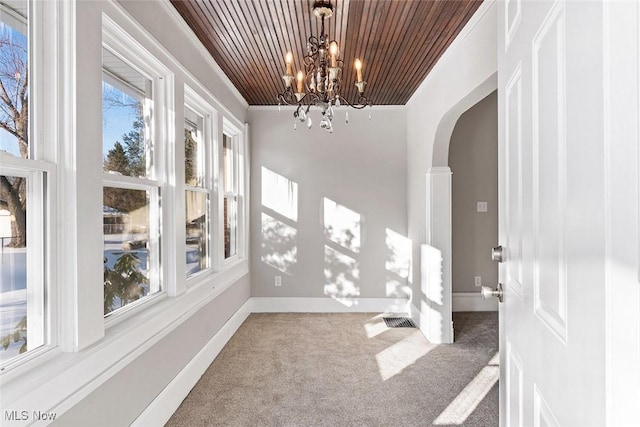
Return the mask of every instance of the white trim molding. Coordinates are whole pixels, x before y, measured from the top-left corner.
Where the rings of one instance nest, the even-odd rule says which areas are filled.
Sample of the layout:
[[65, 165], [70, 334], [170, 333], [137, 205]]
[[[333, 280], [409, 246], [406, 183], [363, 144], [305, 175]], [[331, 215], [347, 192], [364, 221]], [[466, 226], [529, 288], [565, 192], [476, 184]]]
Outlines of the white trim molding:
[[133, 427], [139, 427], [166, 424], [185, 398], [227, 343], [251, 313], [251, 299], [249, 299], [223, 326], [216, 334], [159, 394], [136, 419], [132, 424]]
[[308, 298], [300, 297], [251, 297], [251, 311], [254, 313], [274, 313], [283, 312], [312, 313], [323, 312], [327, 313], [356, 312], [367, 312], [410, 313], [410, 305], [409, 301], [404, 299], [384, 298], [351, 298], [344, 300], [338, 300], [327, 297]]
[[479, 291], [477, 292], [454, 292], [452, 295], [452, 312], [461, 312], [470, 311], [474, 312], [481, 311], [498, 311], [498, 298], [484, 299], [481, 295]]

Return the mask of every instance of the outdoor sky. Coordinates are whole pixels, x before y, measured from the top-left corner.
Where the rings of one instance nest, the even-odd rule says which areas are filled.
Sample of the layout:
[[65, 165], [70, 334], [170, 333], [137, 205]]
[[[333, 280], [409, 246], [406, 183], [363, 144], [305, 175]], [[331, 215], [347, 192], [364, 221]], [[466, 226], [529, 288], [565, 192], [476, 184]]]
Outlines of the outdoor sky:
[[[26, 46], [27, 40], [26, 36], [0, 20], [0, 37], [11, 41], [16, 45]], [[8, 152], [16, 156], [19, 156], [19, 149], [15, 137], [4, 130], [0, 128], [0, 149]], [[3, 44], [3, 48], [0, 51], [0, 60], [5, 60], [5, 55], [9, 55], [9, 50]]]
[[[127, 133], [133, 129], [133, 123], [137, 114], [134, 109], [128, 106], [111, 106], [103, 111], [103, 158], [106, 158], [107, 153], [114, 145], [116, 141], [122, 142], [122, 135]], [[0, 129], [0, 149], [18, 157], [20, 156], [17, 143], [15, 137], [4, 130]], [[136, 101], [122, 93], [124, 104], [129, 104]]]
[[[135, 119], [135, 109], [129, 106], [135, 102], [131, 97], [103, 82], [103, 97], [105, 93], [105, 89], [109, 90], [112, 96], [117, 95], [124, 106], [111, 106], [103, 110], [103, 141], [101, 141], [103, 148], [103, 158], [105, 158], [108, 152], [114, 145], [116, 141], [122, 142], [122, 135], [127, 133], [133, 129], [133, 123]], [[3, 129], [0, 129], [0, 151], [5, 151], [17, 157], [20, 156], [18, 145], [15, 137]], [[24, 35], [10, 26], [0, 21], [0, 36], [7, 37], [18, 44], [26, 45], [27, 41]], [[0, 59], [4, 56], [0, 50]]]
[[103, 158], [106, 158], [108, 152], [114, 145], [116, 141], [122, 142], [122, 136], [133, 130], [133, 123], [136, 119], [137, 115], [137, 111], [132, 105], [138, 101], [105, 82], [103, 82], [103, 106], [105, 95], [108, 93], [112, 96], [117, 96], [123, 105], [121, 106], [111, 105], [107, 108], [103, 108]]

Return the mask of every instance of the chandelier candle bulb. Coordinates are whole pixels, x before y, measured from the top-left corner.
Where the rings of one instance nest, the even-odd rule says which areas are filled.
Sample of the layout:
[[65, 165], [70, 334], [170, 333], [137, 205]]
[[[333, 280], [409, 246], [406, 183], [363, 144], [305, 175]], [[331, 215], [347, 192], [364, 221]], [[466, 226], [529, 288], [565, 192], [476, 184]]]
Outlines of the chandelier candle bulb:
[[302, 71], [298, 71], [297, 76], [297, 89], [298, 93], [303, 93], [303, 75]]
[[357, 82], [359, 83], [363, 81], [362, 72], [362, 61], [361, 63], [360, 59], [355, 59], [355, 65], [357, 76]]
[[331, 66], [332, 68], [336, 68], [337, 67], [337, 63], [338, 47], [337, 43], [335, 41], [330, 44], [330, 45], [329, 49], [331, 62]]
[[288, 75], [292, 75], [292, 66], [293, 56], [291, 52], [287, 52], [285, 59], [286, 63], [286, 74]]

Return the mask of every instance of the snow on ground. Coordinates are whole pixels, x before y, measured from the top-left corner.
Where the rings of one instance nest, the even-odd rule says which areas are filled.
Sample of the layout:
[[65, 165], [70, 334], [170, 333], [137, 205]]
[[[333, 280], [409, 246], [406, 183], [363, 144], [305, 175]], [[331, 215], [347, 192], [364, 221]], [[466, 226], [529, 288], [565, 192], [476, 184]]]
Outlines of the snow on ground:
[[[0, 339], [13, 331], [16, 325], [27, 313], [26, 293], [27, 281], [27, 253], [26, 248], [13, 248], [3, 247], [0, 259]], [[123, 233], [125, 234], [113, 234], [104, 236], [104, 256], [107, 260], [107, 267], [112, 268], [117, 260], [125, 253], [134, 253], [139, 259], [138, 266], [143, 274], [148, 277], [148, 263], [149, 251], [145, 248], [127, 251], [123, 249], [123, 244], [128, 241], [143, 241], [147, 239], [146, 234]], [[199, 263], [200, 255], [198, 244], [187, 244], [186, 253], [186, 268], [188, 276], [199, 271], [200, 267]], [[22, 342], [12, 343], [6, 351], [0, 347], [0, 362], [3, 362], [17, 355]]]

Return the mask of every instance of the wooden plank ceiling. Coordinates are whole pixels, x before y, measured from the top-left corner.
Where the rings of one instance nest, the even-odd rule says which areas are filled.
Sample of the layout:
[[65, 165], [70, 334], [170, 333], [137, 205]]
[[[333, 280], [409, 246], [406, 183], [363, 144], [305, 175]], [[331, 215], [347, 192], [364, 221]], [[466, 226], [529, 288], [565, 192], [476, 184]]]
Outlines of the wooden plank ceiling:
[[[375, 105], [404, 105], [409, 99], [443, 53], [480, 5], [482, 0], [334, 0], [334, 15], [326, 21], [326, 29], [330, 39], [336, 39], [340, 47], [340, 58], [344, 60], [342, 95], [351, 101], [356, 99], [354, 58], [362, 58], [364, 78], [367, 82], [366, 94]], [[319, 35], [320, 21], [312, 13], [313, 0], [170, 0], [175, 7], [250, 105], [277, 105], [276, 95], [285, 89], [281, 76], [285, 73], [285, 54], [290, 50], [294, 56], [294, 71], [301, 69], [309, 35]]]

